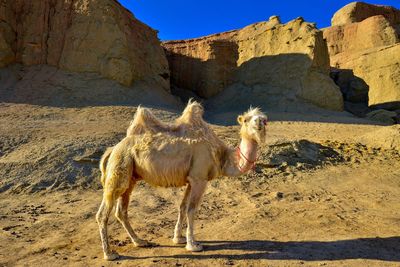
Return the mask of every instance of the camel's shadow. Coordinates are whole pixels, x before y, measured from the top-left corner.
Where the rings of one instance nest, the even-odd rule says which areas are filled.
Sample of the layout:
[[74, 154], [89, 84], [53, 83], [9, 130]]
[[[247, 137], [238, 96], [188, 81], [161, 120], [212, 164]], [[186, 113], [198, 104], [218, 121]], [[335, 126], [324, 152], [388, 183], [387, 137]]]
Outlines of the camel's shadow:
[[[214, 241], [202, 242], [205, 246], [205, 253], [195, 254], [184, 254], [169, 256], [161, 256], [155, 258], [196, 259], [208, 259], [213, 258], [217, 259], [248, 260], [260, 259], [279, 260], [295, 260], [312, 261], [358, 259], [364, 259], [400, 262], [400, 237], [387, 237], [383, 238], [377, 237], [375, 238], [364, 238], [333, 241], [291, 241], [287, 242], [258, 240], [236, 241]], [[235, 254], [223, 253], [224, 250], [236, 250]], [[206, 253], [211, 251], [216, 252], [221, 251], [221, 253]]]

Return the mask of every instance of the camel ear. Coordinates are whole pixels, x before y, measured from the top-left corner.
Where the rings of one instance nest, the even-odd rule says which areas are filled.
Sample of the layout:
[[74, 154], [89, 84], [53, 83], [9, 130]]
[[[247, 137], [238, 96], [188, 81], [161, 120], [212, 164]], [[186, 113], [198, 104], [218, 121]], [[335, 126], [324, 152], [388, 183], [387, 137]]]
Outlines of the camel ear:
[[237, 118], [238, 123], [241, 125], [243, 124], [244, 118], [242, 115], [239, 115]]

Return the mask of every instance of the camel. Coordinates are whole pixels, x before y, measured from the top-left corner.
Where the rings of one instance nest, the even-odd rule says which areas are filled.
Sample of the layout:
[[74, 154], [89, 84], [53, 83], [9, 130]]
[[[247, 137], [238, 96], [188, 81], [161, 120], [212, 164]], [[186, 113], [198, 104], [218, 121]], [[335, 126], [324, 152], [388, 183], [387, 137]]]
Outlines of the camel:
[[[267, 117], [259, 108], [251, 108], [237, 118], [240, 128], [241, 142], [237, 149], [231, 148], [218, 138], [208, 123], [203, 120], [203, 108], [198, 102], [189, 102], [182, 115], [172, 123], [165, 123], [159, 120], [147, 108], [138, 108], [125, 137], [116, 146], [107, 149], [100, 161], [100, 168], [102, 173], [101, 180], [103, 187], [103, 198], [96, 217], [99, 227], [105, 260], [115, 260], [120, 256], [110, 249], [107, 231], [107, 223], [112, 209], [116, 205], [115, 217], [123, 225], [134, 245], [142, 247], [151, 245], [147, 241], [140, 239], [135, 233], [128, 220], [128, 206], [131, 192], [138, 181], [143, 180], [153, 186], [170, 187], [186, 187], [182, 202], [179, 207], [178, 218], [174, 231], [173, 244], [186, 244], [186, 250], [194, 252], [203, 251], [203, 246], [194, 238], [194, 217], [207, 184], [211, 180], [221, 176], [239, 176], [251, 170], [254, 166], [257, 155], [258, 146], [265, 142]], [[183, 221], [185, 217], [187, 221], [186, 238], [182, 235]]]

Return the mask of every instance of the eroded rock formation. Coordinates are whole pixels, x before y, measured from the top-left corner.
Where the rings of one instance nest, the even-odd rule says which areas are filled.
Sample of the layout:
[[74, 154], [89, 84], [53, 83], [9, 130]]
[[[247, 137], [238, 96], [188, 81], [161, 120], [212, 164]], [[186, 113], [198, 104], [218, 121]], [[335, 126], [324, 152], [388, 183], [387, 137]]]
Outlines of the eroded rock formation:
[[41, 1], [27, 0], [0, 0], [0, 68], [12, 63], [20, 63], [27, 65], [48, 64], [65, 70], [77, 72], [96, 72], [107, 78], [115, 80], [128, 87], [135, 81], [144, 80], [161, 86], [169, 91], [169, 75], [168, 64], [155, 31], [138, 20], [115, 0], [45, 0]]
[[354, 2], [345, 6], [336, 12], [333, 17], [331, 21], [332, 26], [347, 24], [351, 23], [360, 22], [366, 19], [377, 15], [381, 15], [388, 19], [392, 24], [400, 24], [400, 11], [395, 8], [390, 6], [376, 5], [360, 2]]
[[390, 109], [394, 110], [400, 108], [400, 42], [398, 44], [365, 50], [358, 52], [359, 53], [340, 54], [335, 57], [335, 61], [341, 63], [336, 63], [343, 69], [352, 69], [355, 75], [365, 81], [365, 83], [369, 86], [368, 99], [368, 105], [372, 107], [377, 107]]
[[350, 53], [381, 46], [392, 45], [399, 41], [398, 36], [395, 29], [388, 19], [381, 15], [370, 17], [358, 23], [352, 23], [344, 25], [334, 26], [324, 29], [324, 38], [327, 40], [329, 53], [331, 57], [331, 65], [334, 66], [337, 62], [334, 57], [336, 55], [342, 53]]
[[245, 88], [251, 91], [250, 95], [241, 98], [262, 96], [264, 102], [279, 101], [284, 98], [294, 101], [301, 99], [308, 101], [318, 106], [334, 110], [343, 110], [342, 96], [339, 89], [329, 77], [329, 58], [326, 44], [323, 39], [322, 32], [317, 29], [314, 24], [305, 22], [301, 17], [286, 24], [281, 24], [278, 17], [274, 16], [269, 21], [254, 24], [241, 29], [189, 40], [171, 41], [162, 43], [166, 50], [171, 72], [171, 81], [175, 86], [193, 91], [202, 97], [209, 98], [225, 90], [235, 91], [239, 94]]
[[[332, 20], [332, 27], [324, 29], [324, 37], [328, 43], [331, 65], [335, 70], [337, 81], [345, 95], [345, 99], [354, 102], [364, 102], [362, 94], [368, 94], [368, 103], [369, 107], [377, 108], [400, 109], [400, 46], [399, 42], [400, 16], [400, 11], [392, 7], [382, 6], [377, 6], [356, 2], [348, 5], [339, 10], [334, 16]], [[353, 73], [353, 77], [346, 74], [350, 71]]]

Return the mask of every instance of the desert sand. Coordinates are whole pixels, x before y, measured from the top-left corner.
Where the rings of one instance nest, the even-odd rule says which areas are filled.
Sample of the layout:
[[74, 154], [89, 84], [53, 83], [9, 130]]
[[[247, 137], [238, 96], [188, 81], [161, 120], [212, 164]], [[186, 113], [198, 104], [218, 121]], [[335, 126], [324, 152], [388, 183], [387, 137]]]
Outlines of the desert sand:
[[[171, 241], [179, 203], [184, 190], [177, 188], [153, 188], [142, 182], [133, 192], [129, 210], [130, 220], [139, 236], [156, 244], [150, 248], [135, 248], [121, 225], [113, 217], [110, 222], [110, 232], [113, 248], [123, 256], [114, 262], [104, 262], [95, 217], [102, 195], [97, 164], [102, 151], [122, 138], [136, 108], [127, 106], [111, 106], [74, 108], [2, 103], [0, 107], [0, 124], [9, 126], [0, 128], [1, 147], [0, 250], [0, 266], [57, 266], [61, 265], [82, 266], [221, 266], [225, 265], [256, 266], [398, 266], [400, 262], [400, 181], [399, 176], [400, 154], [395, 140], [399, 130], [398, 126], [377, 125], [373, 122], [348, 116], [344, 112], [342, 117], [290, 114], [283, 116], [270, 112], [267, 144], [263, 147], [255, 171], [238, 178], [222, 178], [212, 181], [209, 185], [198, 213], [196, 232], [198, 237], [206, 245], [203, 253], [187, 253], [182, 245], [173, 245]], [[223, 122], [231, 120], [233, 115], [208, 113], [206, 117], [212, 122], [217, 133], [226, 142], [234, 146], [239, 142], [238, 126], [232, 125], [222, 126]], [[178, 112], [158, 109], [154, 112], [165, 121], [173, 119]]]

